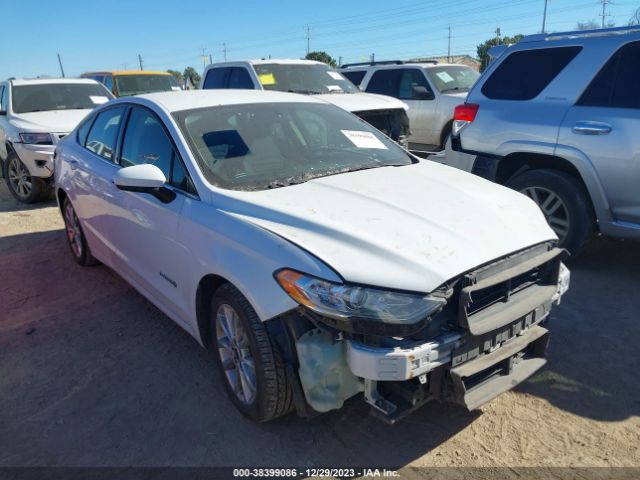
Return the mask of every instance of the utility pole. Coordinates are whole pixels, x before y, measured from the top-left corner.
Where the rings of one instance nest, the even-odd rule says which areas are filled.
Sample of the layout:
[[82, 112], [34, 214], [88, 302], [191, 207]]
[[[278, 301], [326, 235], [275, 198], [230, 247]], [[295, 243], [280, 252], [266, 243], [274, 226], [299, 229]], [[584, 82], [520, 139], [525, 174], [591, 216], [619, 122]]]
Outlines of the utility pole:
[[222, 45], [223, 47], [222, 51], [224, 60], [226, 61], [227, 59], [227, 46], [226, 42], [223, 42]]
[[142, 58], [140, 54], [138, 54], [139, 63], [140, 67], [140, 70], [144, 70], [143, 66], [143, 62]]
[[372, 65], [375, 64], [375, 53], [371, 53], [370, 57], [370, 61]]
[[448, 29], [448, 47], [447, 62], [450, 63], [451, 63], [451, 27], [449, 24]]
[[209, 54], [209, 62], [210, 64], [213, 63], [212, 60], [212, 56], [213, 55]]
[[342, 66], [342, 62], [343, 58], [342, 56], [339, 56], [338, 62], [338, 66], [340, 67]]
[[203, 61], [203, 68], [206, 68], [206, 62], [209, 57], [205, 54], [205, 49], [203, 46], [202, 50], [202, 54], [201, 57]]
[[306, 36], [307, 45], [306, 48], [306, 54], [308, 55], [310, 52], [310, 28], [308, 24], [305, 26]]
[[57, 57], [58, 61], [62, 77], [64, 78], [65, 76], [65, 74], [61, 60], [60, 54], [58, 52]]
[[606, 13], [606, 6], [611, 3], [610, 0], [601, 0], [602, 6], [602, 12], [601, 17], [602, 15], [602, 21], [601, 25], [604, 30], [605, 27], [605, 17], [610, 15]]
[[500, 44], [500, 40], [501, 32], [500, 27], [497, 27], [496, 31], [495, 29], [496, 36], [496, 40], [498, 45]]
[[546, 33], [546, 26], [547, 8], [548, 0], [545, 0], [544, 3], [543, 24], [542, 22], [542, 32], [543, 34]]

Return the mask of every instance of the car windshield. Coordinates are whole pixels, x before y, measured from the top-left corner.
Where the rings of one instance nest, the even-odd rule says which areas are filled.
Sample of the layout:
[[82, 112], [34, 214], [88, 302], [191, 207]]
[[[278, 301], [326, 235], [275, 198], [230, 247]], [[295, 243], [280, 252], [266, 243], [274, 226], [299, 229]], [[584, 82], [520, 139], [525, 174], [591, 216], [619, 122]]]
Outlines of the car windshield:
[[225, 189], [240, 190], [261, 190], [292, 185], [315, 178], [371, 168], [408, 165], [414, 161], [407, 152], [362, 120], [332, 105], [308, 103], [261, 103], [212, 107], [176, 112], [174, 116], [185, 136], [205, 176], [211, 184]]
[[468, 92], [479, 77], [479, 73], [467, 66], [438, 66], [425, 69], [428, 76], [431, 81], [441, 93], [445, 93]]
[[92, 109], [98, 105], [107, 101], [113, 96], [101, 85], [88, 83], [52, 83], [48, 84], [16, 85], [12, 90], [12, 111], [17, 114], [45, 111], [79, 109]]
[[288, 92], [307, 94], [348, 93], [355, 93], [360, 90], [349, 80], [326, 64], [285, 64], [272, 63], [268, 64], [260, 64], [254, 66], [260, 82], [265, 90], [274, 90]]
[[156, 92], [171, 91], [171, 75], [153, 74], [141, 74], [139, 75], [120, 75], [115, 77], [116, 89], [119, 96], [125, 96]]

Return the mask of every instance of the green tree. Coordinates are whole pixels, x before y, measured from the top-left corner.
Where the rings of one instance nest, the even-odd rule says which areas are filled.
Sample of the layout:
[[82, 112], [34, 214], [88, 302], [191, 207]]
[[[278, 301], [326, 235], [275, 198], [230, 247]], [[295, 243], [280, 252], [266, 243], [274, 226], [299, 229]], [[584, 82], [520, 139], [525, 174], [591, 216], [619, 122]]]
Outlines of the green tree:
[[183, 74], [184, 78], [185, 78], [189, 79], [192, 84], [193, 85], [197, 87], [199, 85], [201, 78], [200, 74], [192, 67], [191, 66], [187, 67], [186, 67]]
[[334, 68], [338, 67], [336, 60], [331, 57], [330, 55], [323, 51], [314, 51], [308, 53], [304, 59], [310, 60], [319, 61], [327, 64]]
[[512, 37], [505, 36], [499, 40], [495, 37], [485, 41], [477, 46], [477, 54], [479, 59], [481, 63], [480, 68], [480, 72], [482, 72], [486, 69], [489, 64], [490, 60], [488, 52], [491, 47], [498, 45], [508, 45], [517, 43], [524, 37], [522, 34], [518, 34]]
[[184, 78], [183, 74], [176, 70], [168, 69], [166, 71], [175, 77], [180, 84], [182, 85]]

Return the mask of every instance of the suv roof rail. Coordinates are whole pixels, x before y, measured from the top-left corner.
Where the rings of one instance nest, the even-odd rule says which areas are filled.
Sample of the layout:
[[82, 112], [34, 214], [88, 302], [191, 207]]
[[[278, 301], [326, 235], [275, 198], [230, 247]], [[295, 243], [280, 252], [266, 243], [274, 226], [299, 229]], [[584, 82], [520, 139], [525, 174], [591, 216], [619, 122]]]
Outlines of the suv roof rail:
[[578, 38], [585, 37], [627, 34], [635, 32], [640, 32], [640, 25], [632, 25], [634, 26], [615, 27], [600, 29], [570, 31], [564, 32], [532, 34], [525, 37], [519, 42], [531, 42], [543, 40], [550, 41], [571, 38]]
[[399, 65], [408, 64], [423, 63], [438, 64], [438, 60], [432, 59], [427, 59], [423, 60], [397, 60], [373, 61], [365, 62], [344, 64], [338, 68], [346, 68], [364, 66], [387, 65]]
[[400, 65], [406, 63], [401, 60], [388, 60], [386, 61], [373, 61], [356, 63], [352, 63], [341, 65], [340, 68], [345, 68], [361, 66], [385, 65]]

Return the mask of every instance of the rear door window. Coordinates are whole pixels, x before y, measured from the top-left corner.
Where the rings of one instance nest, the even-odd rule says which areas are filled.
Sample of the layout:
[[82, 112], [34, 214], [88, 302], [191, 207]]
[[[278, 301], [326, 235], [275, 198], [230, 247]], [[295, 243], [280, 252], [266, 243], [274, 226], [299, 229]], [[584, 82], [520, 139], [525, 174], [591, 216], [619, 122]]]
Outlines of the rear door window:
[[228, 82], [228, 88], [233, 89], [254, 89], [254, 85], [249, 73], [246, 68], [240, 67], [231, 67]]
[[85, 148], [109, 161], [114, 161], [113, 157], [116, 149], [116, 144], [121, 122], [126, 107], [115, 107], [104, 111], [98, 114], [86, 139]]
[[583, 48], [578, 46], [571, 46], [518, 51], [511, 54], [499, 65], [482, 87], [482, 92], [487, 98], [499, 100], [531, 100], [540, 94], [550, 83], [576, 56]]
[[203, 84], [203, 89], [221, 89], [226, 88], [227, 77], [230, 69], [231, 68], [226, 67], [222, 68], [213, 68], [208, 71]]
[[640, 109], [640, 90], [638, 86], [640, 81], [640, 42], [634, 42], [620, 48], [600, 71], [579, 100], [578, 105], [585, 106]]
[[373, 75], [366, 89], [367, 92], [381, 94], [407, 100], [416, 99], [424, 99], [426, 93], [433, 93], [424, 75], [419, 69], [413, 68], [401, 68], [399, 69], [387, 69], [376, 71]]
[[353, 83], [358, 86], [360, 85], [363, 79], [366, 74], [366, 71], [343, 71], [339, 72], [341, 73]]
[[397, 97], [399, 89], [402, 72], [400, 69], [384, 69], [374, 72], [366, 88], [367, 92]]

